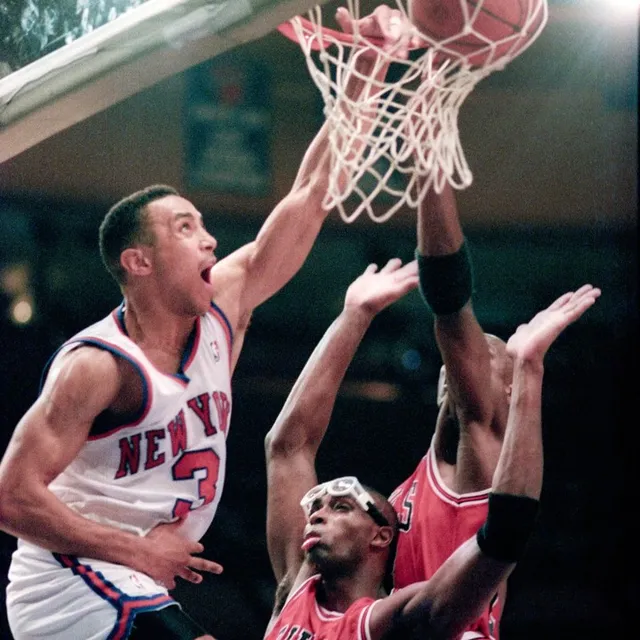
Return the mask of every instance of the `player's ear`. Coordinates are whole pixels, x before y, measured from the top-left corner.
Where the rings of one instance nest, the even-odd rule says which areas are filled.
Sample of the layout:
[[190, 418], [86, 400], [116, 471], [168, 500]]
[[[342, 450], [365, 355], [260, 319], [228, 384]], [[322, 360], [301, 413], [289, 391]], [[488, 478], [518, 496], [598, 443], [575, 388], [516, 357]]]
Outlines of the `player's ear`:
[[151, 269], [151, 261], [145, 252], [143, 248], [138, 246], [139, 247], [130, 247], [122, 251], [120, 258], [120, 263], [123, 269], [128, 273], [138, 276], [143, 276], [149, 273]]
[[394, 535], [394, 529], [389, 525], [379, 527], [372, 541], [372, 544], [381, 548], [388, 547], [392, 543]]

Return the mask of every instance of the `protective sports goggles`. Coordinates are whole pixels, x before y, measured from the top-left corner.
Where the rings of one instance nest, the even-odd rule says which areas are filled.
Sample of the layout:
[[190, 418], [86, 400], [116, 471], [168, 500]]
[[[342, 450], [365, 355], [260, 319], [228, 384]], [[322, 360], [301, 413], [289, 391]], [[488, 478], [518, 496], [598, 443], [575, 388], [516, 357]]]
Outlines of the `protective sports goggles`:
[[333, 496], [347, 496], [353, 498], [362, 509], [380, 526], [389, 526], [389, 522], [377, 507], [372, 497], [362, 486], [355, 476], [345, 476], [317, 485], [308, 491], [302, 499], [300, 505], [309, 516], [314, 502], [326, 494]]

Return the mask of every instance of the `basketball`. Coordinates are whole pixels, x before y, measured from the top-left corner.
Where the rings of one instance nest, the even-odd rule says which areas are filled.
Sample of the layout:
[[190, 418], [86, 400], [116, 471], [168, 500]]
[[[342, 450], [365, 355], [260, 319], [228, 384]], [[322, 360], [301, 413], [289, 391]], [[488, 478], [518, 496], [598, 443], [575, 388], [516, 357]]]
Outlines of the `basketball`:
[[[460, 54], [466, 57], [472, 65], [478, 67], [500, 59], [508, 55], [509, 60], [517, 56], [530, 41], [538, 35], [545, 17], [541, 4], [525, 0], [408, 0], [408, 14], [414, 25], [427, 37], [438, 44], [442, 42], [445, 49], [441, 50], [442, 54], [456, 57]], [[530, 9], [537, 6], [537, 12], [530, 17]], [[465, 29], [465, 21], [468, 21], [469, 28]], [[496, 43], [495, 51], [491, 44]]]

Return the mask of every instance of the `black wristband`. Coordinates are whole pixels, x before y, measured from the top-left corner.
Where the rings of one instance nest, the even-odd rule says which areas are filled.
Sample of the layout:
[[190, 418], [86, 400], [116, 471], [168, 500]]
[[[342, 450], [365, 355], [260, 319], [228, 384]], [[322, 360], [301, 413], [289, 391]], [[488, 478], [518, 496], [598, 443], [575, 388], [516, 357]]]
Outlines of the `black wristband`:
[[424, 256], [416, 250], [415, 255], [418, 263], [420, 290], [423, 298], [434, 314], [439, 315], [451, 314], [460, 310], [471, 297], [473, 290], [473, 279], [472, 268], [466, 242], [465, 240], [455, 253], [439, 256]]
[[490, 493], [488, 513], [485, 522], [478, 532], [476, 537], [480, 549], [487, 555], [498, 560], [511, 563], [516, 562], [521, 558], [535, 524], [539, 509], [539, 501], [529, 497], [500, 493]]

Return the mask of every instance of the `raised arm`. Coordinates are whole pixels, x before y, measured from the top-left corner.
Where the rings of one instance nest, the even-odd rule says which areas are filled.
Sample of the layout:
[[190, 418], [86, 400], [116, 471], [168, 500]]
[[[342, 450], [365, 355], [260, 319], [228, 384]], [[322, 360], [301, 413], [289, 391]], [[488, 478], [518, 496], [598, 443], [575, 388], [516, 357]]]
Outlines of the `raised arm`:
[[99, 559], [125, 565], [144, 572], [170, 587], [174, 586], [174, 577], [178, 575], [197, 583], [202, 578], [188, 567], [211, 570], [215, 564], [200, 558], [193, 558], [190, 554], [202, 551], [202, 546], [165, 532], [161, 540], [150, 540], [116, 528], [100, 524], [76, 513], [57, 498], [47, 487], [76, 456], [86, 439], [93, 421], [103, 410], [112, 407], [123, 380], [123, 363], [104, 350], [87, 347], [82, 347], [65, 356], [61, 365], [50, 373], [42, 393], [17, 426], [0, 464], [0, 528], [10, 534], [55, 552]]
[[[329, 212], [323, 206], [328, 184], [332, 161], [329, 146], [329, 125], [325, 123], [312, 142], [305, 154], [291, 190], [268, 217], [254, 241], [244, 246], [215, 265], [210, 278], [216, 289], [214, 300], [224, 310], [236, 333], [244, 331], [253, 310], [279, 290], [298, 272], [308, 255]], [[383, 37], [389, 44], [406, 47], [404, 32], [390, 18], [401, 18], [400, 12], [385, 6], [376, 9], [371, 16], [361, 20], [361, 32]], [[358, 57], [356, 68], [361, 75], [385, 77], [389, 62], [372, 51]], [[346, 93], [354, 97], [362, 93], [364, 84], [355, 73]], [[336, 17], [345, 30], [351, 29], [351, 19], [345, 9], [340, 9]], [[238, 354], [238, 349], [234, 348], [234, 360]]]
[[267, 540], [270, 559], [276, 579], [279, 583], [286, 577], [290, 589], [302, 564], [303, 558], [301, 548], [305, 518], [299, 503], [304, 494], [317, 483], [315, 464], [316, 454], [327, 429], [338, 391], [350, 363], [374, 316], [417, 286], [417, 270], [415, 262], [402, 266], [400, 260], [392, 259], [380, 271], [372, 264], [348, 287], [342, 312], [329, 328], [313, 352], [293, 388], [280, 414], [265, 441], [268, 488], [267, 507]]
[[504, 443], [492, 484], [487, 519], [477, 535], [459, 547], [428, 582], [419, 583], [398, 591], [375, 607], [371, 617], [372, 638], [378, 638], [397, 625], [408, 627], [422, 625], [429, 630], [429, 637], [441, 639], [456, 638], [482, 610], [494, 593], [500, 582], [507, 578], [522, 555], [535, 522], [542, 485], [543, 461], [541, 418], [541, 401], [545, 354], [558, 335], [595, 303], [601, 291], [588, 284], [576, 291], [565, 294], [526, 324], [520, 326], [506, 346], [514, 361], [514, 377], [508, 422]]
[[434, 313], [434, 327], [436, 340], [447, 371], [447, 389], [455, 397], [457, 408], [464, 413], [465, 422], [490, 423], [493, 410], [493, 398], [490, 392], [490, 359], [489, 348], [483, 331], [475, 315], [471, 300], [473, 285], [471, 262], [460, 223], [454, 191], [448, 183], [440, 195], [432, 188], [428, 190], [418, 209], [417, 241], [417, 254], [419, 260], [423, 297]]

